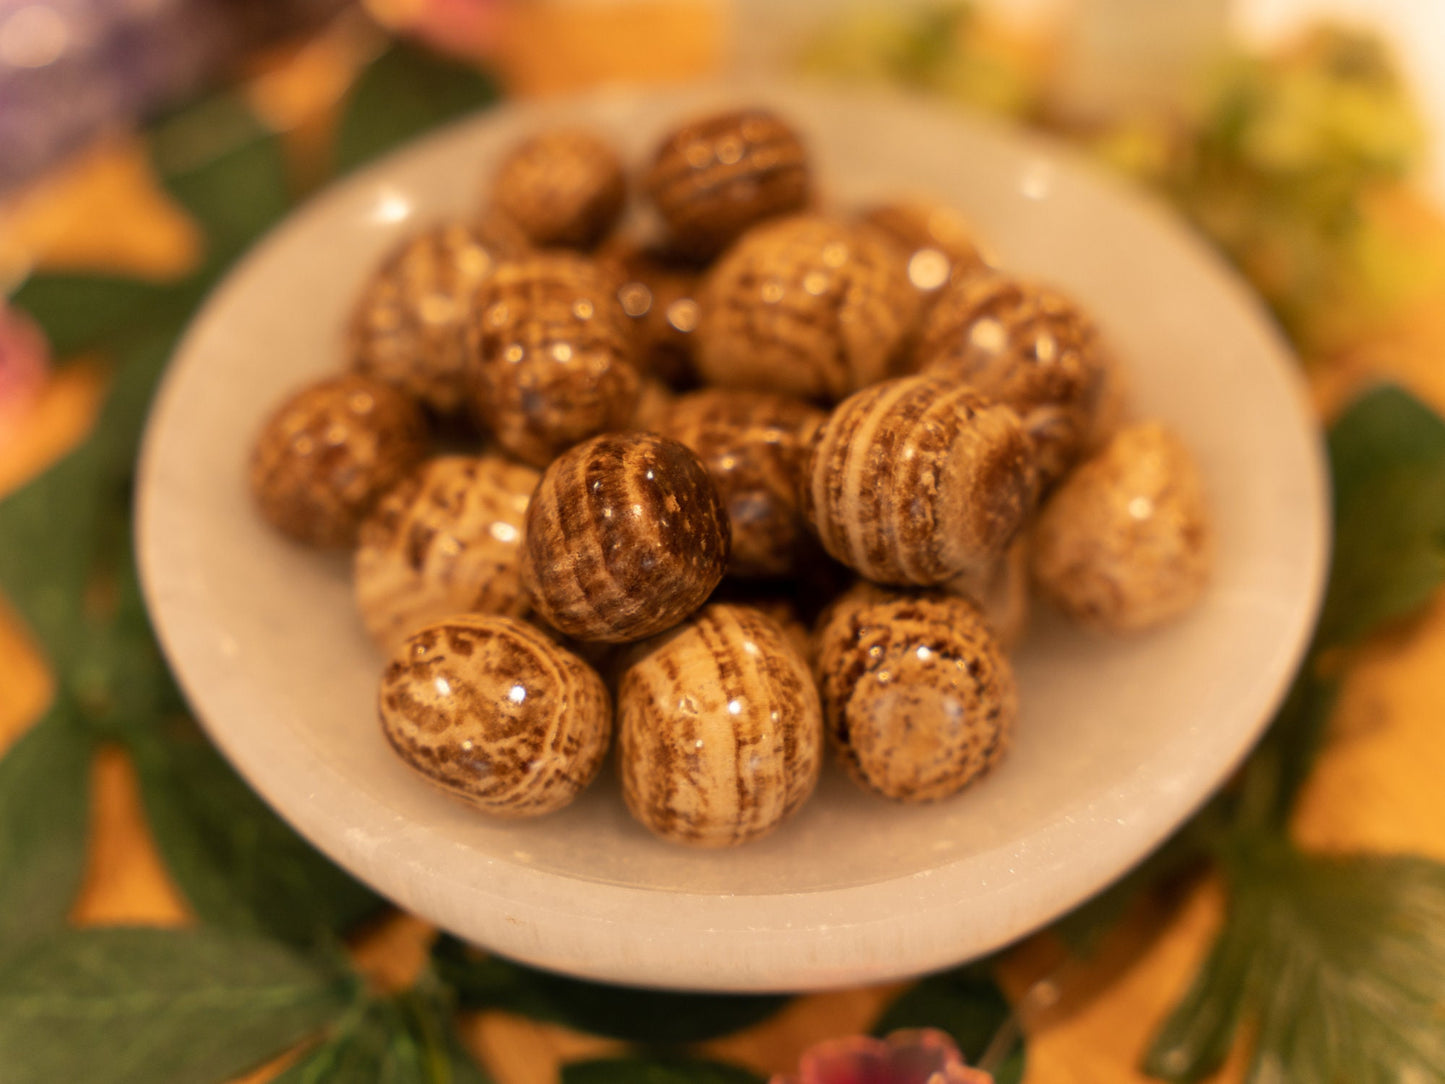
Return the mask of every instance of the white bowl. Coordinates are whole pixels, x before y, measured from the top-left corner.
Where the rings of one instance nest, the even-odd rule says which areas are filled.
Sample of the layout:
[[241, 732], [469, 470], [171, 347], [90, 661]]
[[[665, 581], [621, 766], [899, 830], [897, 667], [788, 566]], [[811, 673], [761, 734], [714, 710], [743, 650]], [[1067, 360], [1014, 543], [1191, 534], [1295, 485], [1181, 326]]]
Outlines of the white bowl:
[[[215, 292], [183, 342], [154, 409], [142, 459], [138, 518], [141, 569], [150, 610], [177, 676], [213, 739], [254, 787], [315, 846], [399, 904], [478, 944], [535, 965], [601, 980], [707, 990], [790, 990], [856, 984], [915, 974], [981, 955], [1047, 923], [1117, 877], [1188, 817], [1244, 757], [1280, 699], [1313, 625], [1327, 558], [1327, 496], [1320, 442], [1293, 358], [1248, 290], [1163, 208], [1036, 138], [899, 97], [751, 86], [501, 107], [437, 133], [324, 192], [263, 241]], [[244, 460], [261, 419], [287, 390], [342, 365], [341, 328], [352, 297], [381, 252], [424, 221], [473, 208], [489, 165], [521, 134], [560, 119], [595, 126], [638, 162], [674, 120], [741, 100], [770, 104], [805, 131], [829, 197], [839, 203], [902, 192], [936, 195], [967, 213], [1008, 266], [1061, 284], [1094, 312], [1123, 357], [1139, 412], [1173, 425], [1201, 462], [1218, 532], [1217, 576], [1203, 604], [1179, 625], [1125, 643], [1093, 638], [1042, 615], [1016, 660], [1024, 705], [1013, 752], [989, 778], [952, 800], [922, 808], [899, 807], [859, 791], [830, 765], [816, 798], [771, 837], [729, 853], [695, 852], [656, 840], [628, 818], [610, 772], [567, 811], [528, 823], [491, 820], [433, 790], [392, 755], [376, 723], [374, 692], [382, 661], [352, 611], [347, 560], [306, 551], [273, 534], [253, 512], [244, 483]]]

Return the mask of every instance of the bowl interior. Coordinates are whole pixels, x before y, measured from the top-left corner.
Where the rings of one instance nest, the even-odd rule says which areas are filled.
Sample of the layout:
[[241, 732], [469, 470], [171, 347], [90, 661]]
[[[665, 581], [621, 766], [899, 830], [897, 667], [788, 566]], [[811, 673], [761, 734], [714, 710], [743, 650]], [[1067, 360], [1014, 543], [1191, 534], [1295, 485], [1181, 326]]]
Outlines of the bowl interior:
[[[494, 111], [447, 129], [321, 194], [260, 245], [219, 289], [182, 344], [153, 415], [142, 467], [139, 527], [146, 594], [172, 664], [212, 737], [275, 808], [337, 860], [397, 900], [465, 936], [535, 963], [605, 979], [710, 988], [796, 988], [880, 979], [943, 965], [986, 951], [1045, 922], [1127, 868], [1201, 802], [1254, 742], [1298, 659], [1320, 595], [1327, 533], [1320, 450], [1291, 357], [1246, 291], [1162, 209], [1078, 164], [1052, 145], [899, 98], [756, 86], [655, 95], [622, 94]], [[1015, 749], [994, 774], [956, 799], [923, 808], [898, 807], [862, 793], [830, 765], [816, 798], [773, 836], [732, 852], [694, 852], [656, 841], [628, 818], [611, 770], [567, 811], [529, 823], [490, 820], [430, 789], [392, 756], [375, 723], [374, 692], [383, 659], [364, 636], [350, 599], [349, 560], [302, 550], [270, 532], [251, 511], [243, 462], [261, 419], [286, 391], [342, 364], [341, 329], [356, 289], [384, 250], [420, 225], [475, 208], [489, 163], [521, 134], [558, 119], [595, 126], [638, 163], [672, 121], [739, 99], [770, 103], [805, 132], [828, 200], [838, 206], [900, 193], [939, 197], [969, 215], [1004, 266], [1058, 283], [1095, 314], [1123, 364], [1138, 414], [1165, 419], [1200, 459], [1218, 533], [1217, 576], [1202, 606], [1178, 625], [1125, 643], [1085, 636], [1041, 610], [1016, 661], [1023, 705]]]

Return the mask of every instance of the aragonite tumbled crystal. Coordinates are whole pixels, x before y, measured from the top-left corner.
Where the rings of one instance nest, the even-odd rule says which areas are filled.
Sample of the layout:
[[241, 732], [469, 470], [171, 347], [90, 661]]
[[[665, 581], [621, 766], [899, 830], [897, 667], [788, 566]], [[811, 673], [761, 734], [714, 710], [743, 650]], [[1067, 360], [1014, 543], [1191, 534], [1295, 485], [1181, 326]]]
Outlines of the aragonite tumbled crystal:
[[502, 261], [520, 256], [528, 248], [524, 236], [506, 221], [494, 218], [484, 223], [444, 223], [400, 243], [371, 275], [354, 306], [349, 327], [349, 348], [354, 369], [390, 383], [442, 414], [456, 413], [466, 399], [467, 326], [479, 289]]
[[604, 139], [584, 129], [562, 128], [538, 133], [515, 146], [498, 166], [490, 194], [490, 209], [514, 221], [535, 245], [588, 248], [600, 241], [617, 221], [626, 200], [626, 179], [619, 155]]
[[826, 417], [823, 411], [802, 400], [773, 394], [722, 389], [705, 389], [680, 397], [656, 418], [657, 431], [680, 441], [697, 453], [707, 467], [728, 510], [732, 533], [730, 575], [747, 578], [784, 576], [794, 571], [798, 561], [809, 552], [809, 535], [798, 509], [798, 484], [813, 433]]
[[618, 697], [619, 764], [625, 801], [632, 814], [655, 834], [674, 841], [712, 847], [737, 845], [766, 834], [804, 803], [816, 785], [821, 763], [822, 719], [817, 691], [805, 661], [784, 630], [759, 611], [741, 606], [712, 603], [675, 629], [633, 647], [620, 678]]
[[889, 584], [938, 585], [970, 570], [990, 565], [1002, 555], [1034, 508], [1038, 488], [1034, 448], [1014, 411], [951, 379], [925, 376], [897, 379], [862, 390], [838, 406], [815, 437], [803, 476], [800, 505], [827, 552], [868, 579]]
[[611, 740], [611, 703], [602, 680], [588, 665], [531, 625], [517, 619], [492, 615], [459, 615], [422, 628], [401, 644], [383, 674], [378, 695], [380, 720], [385, 737], [404, 763], [436, 785], [488, 814], [510, 817], [534, 816], [554, 811], [570, 803], [598, 772]]
[[426, 423], [416, 403], [389, 384], [354, 372], [313, 382], [283, 401], [266, 421], [254, 442], [248, 466], [251, 493], [265, 520], [294, 539], [317, 547], [347, 547], [354, 543], [362, 520], [378, 498], [422, 459], [426, 449]]
[[469, 330], [469, 381], [472, 404], [505, 452], [541, 468], [563, 450], [598, 433], [627, 428], [635, 411], [640, 382], [630, 330], [615, 295], [615, 281], [597, 264], [573, 253], [541, 253], [500, 266], [481, 291]]
[[835, 400], [901, 371], [904, 348], [921, 301], [919, 293], [908, 282], [905, 253], [876, 230], [844, 220], [817, 215], [800, 215], [771, 222], [750, 231], [720, 259], [707, 275], [699, 298], [701, 322], [697, 332], [695, 365], [702, 379], [716, 385], [782, 393], [807, 398]]
[[1093, 428], [1105, 385], [1108, 361], [1095, 324], [1074, 301], [1055, 289], [998, 273], [966, 277], [943, 288], [922, 322], [913, 356], [917, 370], [951, 376], [1016, 409], [1038, 449], [1040, 468], [1047, 484], [1061, 477], [1077, 459]]
[[522, 573], [537, 613], [561, 633], [582, 641], [626, 642], [645, 638], [675, 625], [703, 604], [724, 575], [731, 545], [727, 511], [702, 461], [683, 444], [650, 432], [602, 435], [568, 450], [545, 470], [527, 513]]
[[757, 108], [703, 116], [675, 130], [662, 141], [644, 181], [645, 190], [668, 228], [672, 245], [696, 258], [708, 258], [720, 252], [752, 226], [768, 218], [804, 210], [812, 196], [812, 179], [806, 152], [798, 134], [775, 114]]
[[1080, 623], [1112, 633], [1138, 632], [1164, 623], [1191, 609], [1204, 593], [1212, 565], [1212, 536], [1201, 478], [1192, 456], [1173, 433], [1159, 423], [1145, 423], [1121, 430], [1102, 450], [1074, 471], [1043, 507], [1033, 536], [1032, 565], [1035, 580], [1050, 601]]
[[819, 684], [828, 734], [846, 769], [861, 783], [885, 797], [904, 802], [932, 802], [955, 794], [993, 768], [1008, 749], [1017, 715], [1017, 691], [1011, 666], [978, 611], [965, 599], [937, 592], [893, 591], [862, 583], [835, 603], [822, 619], [816, 641], [815, 673]]
[[523, 616], [530, 606], [521, 581], [521, 554], [525, 515], [540, 472], [494, 454], [479, 456], [442, 456], [429, 460], [385, 494], [362, 525], [353, 564], [353, 583], [358, 610], [372, 639], [388, 650], [416, 628], [447, 616], [471, 612]]

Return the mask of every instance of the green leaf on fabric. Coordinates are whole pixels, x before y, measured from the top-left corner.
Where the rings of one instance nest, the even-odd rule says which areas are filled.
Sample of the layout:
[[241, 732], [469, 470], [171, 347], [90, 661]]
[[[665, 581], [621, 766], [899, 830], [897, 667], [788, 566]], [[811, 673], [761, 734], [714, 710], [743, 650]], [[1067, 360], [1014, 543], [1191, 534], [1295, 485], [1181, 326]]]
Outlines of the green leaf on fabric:
[[790, 999], [774, 995], [701, 995], [631, 988], [586, 982], [534, 969], [492, 956], [478, 954], [454, 938], [442, 937], [433, 949], [433, 964], [441, 979], [455, 989], [459, 1004], [466, 1009], [498, 1009], [540, 1020], [560, 1023], [576, 1030], [621, 1040], [657, 1044], [685, 1044], [736, 1032], [772, 1016]]
[[92, 721], [110, 733], [175, 711], [182, 703], [152, 633], [138, 581], [131, 524], [134, 466], [145, 422], [156, 385], [172, 353], [180, 326], [169, 320], [136, 336], [116, 351], [118, 371], [86, 449], [105, 466], [91, 494], [72, 494], [75, 503], [88, 498], [98, 506], [94, 512], [96, 553], [88, 574], [105, 585], [109, 605], [90, 615], [76, 642], [76, 663], [62, 674], [84, 706], [105, 715]]
[[1328, 724], [1337, 698], [1339, 684], [1337, 680], [1321, 677], [1311, 658], [1296, 676], [1285, 701], [1266, 735], [1244, 768], [1235, 805], [1234, 824], [1243, 828], [1283, 830], [1288, 824], [1296, 801], [1325, 742]]
[[1332, 574], [1316, 642], [1325, 648], [1353, 644], [1386, 623], [1410, 615], [1426, 604], [1445, 577], [1445, 421], [1403, 388], [1384, 384], [1361, 395], [1332, 426], [1328, 441], [1334, 484], [1335, 542]]
[[[367, 1007], [356, 1023], [340, 1031], [277, 1079], [277, 1084], [431, 1084], [447, 1078], [429, 1070], [424, 1051], [402, 1017], [390, 1003], [373, 1003]], [[449, 1063], [443, 1062], [443, 1073], [449, 1069]]]
[[85, 864], [89, 801], [89, 766], [93, 749], [88, 735], [75, 721], [70, 705], [61, 700], [7, 750], [0, 762], [0, 956], [21, 942], [61, 928], [81, 883]]
[[23, 621], [38, 638], [64, 681], [76, 657], [84, 650], [87, 593], [98, 568], [118, 573], [128, 558], [115, 550], [129, 548], [130, 478], [152, 391], [171, 353], [186, 308], [181, 293], [164, 308], [165, 320], [137, 334], [117, 351], [118, 370], [91, 437], [52, 468], [0, 501], [0, 594], [17, 608]]
[[395, 1084], [493, 1084], [462, 1045], [451, 1023], [451, 1010], [446, 1002], [411, 990], [392, 998], [373, 1000], [357, 1005], [322, 1042], [275, 1079], [275, 1084]]
[[1144, 1067], [1149, 1074], [1169, 1081], [1194, 1080], [1210, 1075], [1223, 1064], [1234, 1043], [1243, 1012], [1245, 985], [1254, 951], [1258, 950], [1260, 930], [1255, 927], [1256, 915], [1235, 913], [1221, 930], [1186, 994], [1152, 1041]]
[[18, 612], [25, 625], [37, 637], [55, 666], [63, 670], [76, 649], [76, 637], [83, 621], [85, 593], [96, 554], [96, 539], [101, 517], [100, 485], [108, 466], [95, 447], [86, 445], [69, 454], [50, 470], [0, 501], [0, 593]]
[[159, 737], [145, 735], [132, 742], [145, 811], [160, 853], [188, 901], [203, 918], [226, 928], [263, 931], [292, 944], [305, 945], [348, 931], [385, 905], [381, 899], [320, 854], [271, 811], [194, 727], [176, 724]]
[[[116, 371], [91, 439], [99, 444], [111, 463], [114, 476], [128, 482], [134, 472], [136, 458], [156, 389], [177, 346], [191, 312], [199, 298], [199, 286], [190, 285], [175, 291], [163, 306], [155, 311], [156, 321], [113, 343]], [[129, 494], [122, 510], [122, 518], [129, 518]]]
[[188, 713], [187, 705], [169, 670], [149, 623], [128, 544], [116, 555], [123, 563], [111, 578], [115, 610], [105, 622], [87, 627], [73, 666], [66, 673], [67, 686], [83, 708], [87, 724], [102, 738], [130, 740], [141, 731], [155, 731]]
[[1220, 1063], [1244, 1020], [1255, 1025], [1256, 1039], [1249, 1084], [1270, 1084], [1287, 1079], [1295, 1084], [1384, 1084], [1406, 1080], [1429, 1084], [1445, 1081], [1445, 1027], [1441, 1027], [1441, 1008], [1445, 1003], [1445, 864], [1408, 856], [1323, 856], [1303, 854], [1276, 838], [1260, 837], [1244, 843], [1225, 861], [1231, 892], [1225, 925], [1190, 990], [1162, 1027], [1146, 1058], [1145, 1071], [1168, 1081], [1202, 1081]]
[[493, 1078], [483, 1070], [457, 1035], [454, 1029], [449, 1028], [446, 1035], [445, 1047], [449, 1079], [437, 1084], [494, 1084]]
[[63, 932], [29, 945], [0, 966], [0, 1049], [5, 1052], [3, 1073], [6, 1084], [55, 1084], [60, 1081], [112, 1084], [159, 1081], [175, 1084], [214, 1084], [252, 1068], [314, 1034], [339, 1015], [355, 995], [354, 980], [313, 959], [297, 955], [266, 938], [209, 929], [96, 928]]
[[441, 59], [435, 53], [399, 42], [375, 60], [355, 83], [340, 126], [335, 155], [338, 172], [346, 172], [402, 144], [429, 129], [496, 101], [500, 91], [491, 79], [469, 65]]
[[14, 306], [27, 312], [44, 329], [55, 357], [65, 358], [85, 350], [100, 347], [149, 323], [157, 311], [165, 308], [177, 288], [172, 284], [97, 274], [39, 274], [30, 277], [10, 299]]
[[167, 191], [193, 218], [206, 236], [206, 264], [215, 267], [228, 262], [286, 214], [292, 204], [283, 142], [256, 116], [239, 94], [221, 94], [184, 109], [155, 126], [150, 133], [150, 151], [157, 174]]
[[[970, 1065], [976, 1065], [986, 1052], [999, 1053], [990, 1049], [1001, 1029], [1012, 1027], [1012, 1010], [996, 983], [978, 967], [966, 967], [927, 977], [905, 991], [886, 1008], [871, 1029], [873, 1034], [881, 1037], [900, 1029], [933, 1028], [946, 1032], [951, 1036]], [[1025, 1054], [1021, 1038], [1003, 1053], [997, 1065], [991, 1068], [997, 1084], [1015, 1084], [1023, 1078]]]
[[453, 992], [440, 982], [434, 972], [425, 972], [414, 987], [398, 995], [393, 1002], [414, 1047], [418, 1051], [425, 1081], [429, 1084], [493, 1084], [462, 1043], [453, 1025], [455, 1012]]
[[746, 1069], [718, 1062], [681, 1058], [628, 1057], [624, 1058], [591, 1060], [563, 1065], [560, 1084], [760, 1084], [765, 1078]]
[[274, 1078], [272, 1084], [375, 1084], [381, 1073], [381, 1067], [393, 1040], [393, 1025], [386, 1013], [374, 1006], [365, 1006], [344, 1019], [327, 1038]]

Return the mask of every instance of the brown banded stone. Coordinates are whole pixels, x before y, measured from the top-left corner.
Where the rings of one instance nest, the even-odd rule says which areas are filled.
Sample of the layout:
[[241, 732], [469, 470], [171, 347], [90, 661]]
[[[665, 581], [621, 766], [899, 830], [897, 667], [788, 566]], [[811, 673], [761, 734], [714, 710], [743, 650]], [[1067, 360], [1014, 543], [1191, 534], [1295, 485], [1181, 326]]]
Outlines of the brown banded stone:
[[711, 599], [709, 605], [722, 604], [755, 610], [775, 623], [802, 657], [811, 664], [812, 641], [811, 630], [793, 587], [793, 581], [786, 581], [761, 584], [756, 581], [725, 581]]
[[732, 533], [730, 575], [745, 577], [783, 576], [793, 571], [799, 558], [807, 553], [811, 539], [798, 511], [798, 487], [810, 439], [826, 417], [823, 411], [799, 399], [772, 394], [724, 389], [706, 389], [681, 396], [657, 417], [657, 431], [679, 441], [697, 453], [709, 471], [728, 510]]
[[723, 576], [728, 561], [730, 532], [727, 512], [704, 465], [692, 451], [676, 441], [646, 432], [598, 436], [565, 452], [545, 470], [527, 513], [522, 573], [537, 612], [563, 634], [585, 641], [624, 642], [641, 639], [672, 627], [704, 603]]
[[998, 559], [1033, 511], [1038, 488], [1033, 447], [1013, 410], [947, 378], [923, 376], [894, 380], [865, 389], [839, 405], [815, 437], [803, 475], [799, 506], [827, 552], [872, 581], [895, 584], [938, 584]]
[[526, 238], [507, 221], [494, 218], [481, 224], [447, 223], [432, 228], [402, 242], [384, 260], [365, 285], [352, 312], [348, 334], [351, 361], [356, 371], [384, 380], [441, 413], [455, 413], [466, 399], [464, 375], [467, 355], [466, 326], [479, 289], [501, 261], [518, 257], [527, 250]]
[[448, 616], [471, 612], [521, 616], [530, 608], [521, 580], [521, 551], [526, 509], [541, 473], [496, 455], [476, 457], [446, 456], [430, 459], [384, 495], [362, 525], [353, 567], [355, 598], [364, 624], [375, 641], [388, 651], [419, 627]]
[[966, 382], [988, 396], [1014, 407], [1038, 448], [1040, 467], [1046, 485], [1060, 478], [1076, 460], [1090, 434], [1103, 391], [1108, 361], [1093, 321], [1070, 299], [1055, 289], [1001, 274], [972, 276], [943, 288], [922, 322], [913, 356], [917, 370], [951, 376]]
[[713, 603], [692, 616], [682, 626], [632, 647], [620, 680], [618, 702], [619, 763], [625, 802], [635, 818], [661, 837], [683, 843], [715, 847], [741, 844], [765, 834], [804, 803], [816, 786], [821, 762], [822, 720], [817, 690], [805, 662], [782, 629], [756, 609]]
[[871, 228], [824, 216], [806, 215], [777, 220], [749, 232], [709, 272], [702, 291], [696, 367], [703, 379], [713, 384], [833, 400], [895, 374], [903, 363], [903, 350], [920, 303], [920, 295], [908, 282], [903, 252]]
[[541, 253], [499, 267], [482, 289], [469, 329], [469, 385], [475, 408], [505, 451], [540, 468], [565, 449], [598, 433], [623, 429], [631, 422], [640, 387], [629, 330], [615, 296], [615, 282], [595, 263], [572, 253]]
[[860, 221], [882, 232], [906, 254], [908, 279], [913, 287], [927, 296], [935, 296], [947, 284], [987, 270], [991, 261], [982, 248], [971, 225], [956, 210], [941, 204], [915, 199], [873, 204], [857, 214]]
[[271, 414], [255, 440], [249, 460], [249, 487], [265, 520], [292, 538], [317, 547], [347, 547], [354, 544], [361, 521], [378, 498], [421, 460], [426, 451], [426, 423], [416, 403], [388, 383], [352, 372], [317, 381], [290, 396]]
[[610, 743], [612, 710], [603, 681], [583, 661], [522, 620], [494, 615], [457, 615], [418, 630], [397, 649], [382, 677], [377, 701], [383, 734], [402, 760], [432, 783], [487, 813], [509, 817], [537, 816], [566, 806], [596, 776]]
[[618, 302], [628, 317], [635, 336], [638, 369], [677, 388], [694, 385], [693, 356], [701, 309], [699, 300], [701, 271], [697, 265], [632, 237], [609, 243], [599, 254], [599, 261], [616, 269]]
[[668, 227], [673, 245], [695, 257], [707, 258], [718, 253], [750, 227], [765, 219], [805, 209], [811, 199], [811, 177], [806, 151], [796, 131], [775, 115], [760, 108], [709, 115], [682, 126], [663, 141], [644, 180], [644, 188]]
[[615, 150], [603, 139], [584, 129], [565, 128], [539, 133], [516, 145], [498, 166], [489, 198], [490, 209], [513, 220], [534, 244], [589, 249], [606, 235], [618, 219], [627, 197], [623, 165]]
[[1033, 535], [1032, 567], [1036, 582], [1050, 602], [1082, 624], [1116, 634], [1144, 631], [1182, 615], [1198, 602], [1208, 582], [1212, 564], [1212, 533], [1200, 475], [1192, 456], [1174, 434], [1157, 422], [1123, 428], [1096, 455], [1076, 468], [1043, 507]]
[[932, 802], [955, 794], [991, 769], [1008, 750], [1017, 716], [1017, 690], [1011, 666], [976, 609], [967, 600], [935, 591], [894, 591], [863, 582], [840, 598], [824, 615], [816, 639], [815, 668], [829, 737], [849, 773], [866, 787], [890, 799], [907, 802]]

